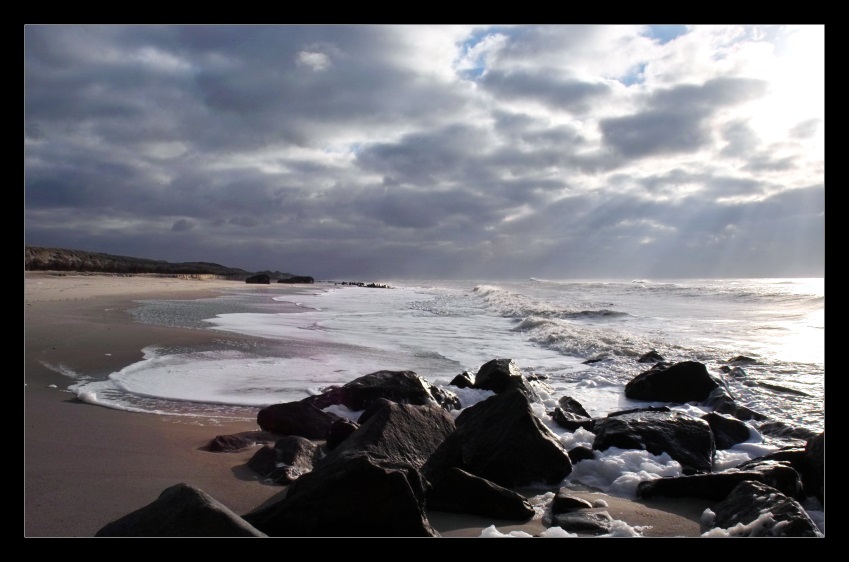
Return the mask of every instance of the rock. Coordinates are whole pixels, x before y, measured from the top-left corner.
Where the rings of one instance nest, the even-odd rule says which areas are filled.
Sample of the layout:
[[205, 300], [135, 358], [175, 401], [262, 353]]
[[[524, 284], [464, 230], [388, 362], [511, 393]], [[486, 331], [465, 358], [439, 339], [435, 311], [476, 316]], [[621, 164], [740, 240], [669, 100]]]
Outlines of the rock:
[[305, 438], [297, 436], [289, 436], [278, 440], [273, 447], [264, 446], [247, 462], [247, 466], [264, 478], [285, 485], [295, 481], [298, 477], [311, 471], [316, 461], [322, 454], [320, 446]]
[[436, 532], [429, 524], [424, 510], [426, 486], [419, 469], [455, 427], [453, 418], [440, 406], [399, 404], [382, 398], [363, 412], [358, 429], [316, 464], [311, 472], [303, 475], [290, 485], [286, 497], [282, 500], [245, 516], [256, 528], [274, 536], [436, 536]]
[[806, 441], [805, 452], [810, 460], [811, 470], [811, 475], [810, 484], [806, 484], [806, 487], [809, 491], [809, 495], [815, 495], [824, 506], [824, 431]]
[[713, 409], [719, 413], [731, 415], [739, 420], [766, 420], [766, 416], [743, 406], [739, 406], [726, 387], [722, 386], [714, 390], [702, 404], [702, 405]]
[[625, 385], [625, 396], [632, 399], [651, 401], [662, 401], [680, 403], [695, 401], [699, 402], [707, 399], [712, 391], [721, 386], [720, 382], [709, 374], [705, 365], [694, 361], [678, 362], [667, 368], [662, 364], [640, 374]]
[[710, 472], [715, 454], [715, 445], [710, 426], [703, 420], [678, 412], [637, 412], [611, 417], [597, 419], [594, 428], [596, 435], [593, 445], [593, 450], [605, 450], [611, 447], [646, 450], [655, 455], [665, 452], [681, 464], [685, 475], [697, 472]]
[[803, 427], [794, 427], [780, 421], [773, 421], [759, 425], [758, 429], [762, 434], [777, 437], [787, 437], [806, 441], [816, 436], [816, 432]]
[[257, 423], [264, 430], [272, 432], [282, 436], [295, 435], [311, 439], [324, 439], [333, 422], [340, 417], [333, 414], [329, 414], [302, 400], [303, 401], [274, 404], [260, 409], [257, 415]]
[[241, 433], [226, 435], [219, 435], [214, 438], [207, 444], [206, 449], [211, 452], [231, 452], [240, 450], [258, 444], [266, 444], [276, 442], [280, 437], [280, 435], [265, 431], [247, 431]]
[[364, 410], [377, 400], [383, 398], [402, 404], [422, 405], [435, 403], [448, 410], [460, 409], [459, 398], [453, 393], [431, 385], [424, 379], [412, 371], [392, 371], [384, 370], [365, 375], [347, 383], [340, 387], [333, 387], [318, 395], [307, 397], [301, 401], [322, 409], [334, 405], [341, 404], [355, 411]]
[[736, 536], [818, 537], [822, 536], [817, 527], [798, 502], [786, 496], [774, 488], [758, 482], [746, 481], [737, 485], [728, 497], [713, 508], [715, 516], [712, 524], [714, 528], [731, 529], [738, 525], [743, 526], [731, 532]]
[[643, 412], [670, 412], [672, 411], [669, 407], [665, 406], [659, 406], [657, 407], [653, 407], [637, 408], [618, 411], [608, 413], [606, 417], [614, 417], [629, 414]]
[[557, 484], [572, 471], [571, 461], [556, 436], [534, 415], [527, 397], [520, 389], [515, 388], [496, 395], [463, 410], [456, 420], [456, 429], [437, 450], [425, 466], [425, 473], [430, 480], [435, 481], [448, 469], [456, 467], [505, 487], [515, 487], [540, 483]]
[[654, 363], [663, 362], [666, 360], [655, 350], [651, 350], [640, 357], [637, 362], [640, 363]]
[[583, 460], [591, 460], [595, 458], [595, 455], [592, 449], [582, 446], [578, 446], [573, 448], [568, 451], [568, 455], [573, 465]]
[[314, 278], [310, 276], [293, 276], [291, 277], [278, 279], [278, 283], [299, 284], [311, 284], [315, 282]]
[[565, 412], [569, 412], [586, 418], [590, 418], [592, 417], [577, 400], [569, 396], [563, 396], [558, 401], [559, 407]]
[[741, 482], [754, 481], [768, 485], [794, 497], [798, 495], [802, 488], [799, 474], [788, 464], [773, 461], [769, 464], [763, 464], [745, 469], [731, 469], [717, 473], [663, 478], [639, 482], [636, 492], [638, 497], [649, 498], [661, 496], [679, 498], [686, 497], [699, 498], [716, 501], [724, 500]]
[[261, 537], [265, 535], [219, 502], [201, 490], [184, 483], [180, 483], [165, 489], [155, 501], [106, 525], [96, 532], [95, 537]]
[[433, 488], [427, 497], [427, 506], [429, 510], [443, 511], [457, 513], [465, 513], [498, 519], [524, 521], [532, 518], [535, 512], [524, 496], [487, 480], [473, 475], [461, 469], [455, 467], [448, 470]]
[[259, 274], [246, 278], [245, 282], [249, 284], [270, 284], [271, 282], [270, 276], [267, 274]]
[[594, 421], [591, 418], [582, 416], [571, 412], [566, 412], [559, 407], [556, 407], [554, 411], [549, 414], [558, 425], [563, 428], [573, 432], [579, 428], [583, 428], [591, 431], [594, 425]]
[[725, 361], [730, 364], [756, 364], [757, 360], [753, 358], [744, 355], [740, 355]]
[[588, 501], [578, 497], [570, 495], [567, 488], [561, 488], [556, 494], [551, 503], [550, 510], [553, 515], [569, 512], [579, 509], [589, 509], [594, 506]]
[[742, 368], [738, 366], [731, 367], [724, 365], [719, 367], [720, 371], [734, 377], [743, 377], [747, 375], [747, 374]]
[[709, 425], [714, 435], [715, 446], [719, 450], [725, 450], [730, 448], [737, 444], [749, 440], [751, 435], [749, 426], [740, 420], [714, 412], [711, 412], [702, 416], [701, 419], [705, 420]]
[[807, 397], [810, 397], [810, 394], [805, 393], [805, 392], [782, 386], [763, 382], [758, 382], [757, 384], [762, 387], [781, 393]]
[[454, 377], [448, 385], [459, 387], [457, 388], [470, 388], [474, 386], [474, 383], [471, 376], [468, 372], [464, 372], [461, 374], [459, 374]]
[[344, 418], [341, 418], [334, 421], [329, 428], [326, 438], [326, 447], [328, 451], [332, 451], [358, 428], [360, 424]]
[[491, 390], [497, 394], [516, 388], [522, 390], [527, 396], [531, 397], [536, 396], [534, 392], [526, 382], [519, 369], [512, 359], [494, 359], [481, 366], [476, 375], [474, 381], [474, 388], [487, 390]]
[[552, 526], [559, 526], [568, 532], [589, 535], [599, 535], [608, 534], [612, 527], [613, 519], [607, 511], [584, 511], [557, 514], [552, 516]]

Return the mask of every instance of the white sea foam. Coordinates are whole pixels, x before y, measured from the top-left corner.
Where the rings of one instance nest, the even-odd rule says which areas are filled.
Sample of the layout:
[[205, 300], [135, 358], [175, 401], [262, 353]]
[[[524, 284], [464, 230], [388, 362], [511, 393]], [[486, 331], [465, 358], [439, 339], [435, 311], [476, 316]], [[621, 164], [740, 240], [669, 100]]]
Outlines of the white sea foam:
[[479, 536], [481, 538], [533, 538], [533, 535], [523, 531], [511, 531], [508, 533], [502, 533], [493, 525], [491, 525], [483, 530]]

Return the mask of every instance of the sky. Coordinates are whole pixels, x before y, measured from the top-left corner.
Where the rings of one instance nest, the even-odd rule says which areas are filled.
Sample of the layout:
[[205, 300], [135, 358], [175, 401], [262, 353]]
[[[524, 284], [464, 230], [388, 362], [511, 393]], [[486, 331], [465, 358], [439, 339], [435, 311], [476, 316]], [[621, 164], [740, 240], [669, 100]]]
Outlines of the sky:
[[29, 25], [24, 27], [24, 135], [25, 243], [171, 261], [207, 261], [254, 271], [276, 270], [328, 280], [439, 279], [790, 277], [824, 277], [824, 25], [538, 25], [497, 26], [445, 25]]

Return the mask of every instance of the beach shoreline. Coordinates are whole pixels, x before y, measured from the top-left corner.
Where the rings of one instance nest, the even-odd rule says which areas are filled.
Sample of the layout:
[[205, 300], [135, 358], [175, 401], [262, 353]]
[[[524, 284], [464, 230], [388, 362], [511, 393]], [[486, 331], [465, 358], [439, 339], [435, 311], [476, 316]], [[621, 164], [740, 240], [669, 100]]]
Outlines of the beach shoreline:
[[[91, 537], [104, 525], [154, 501], [165, 488], [183, 482], [201, 489], [240, 516], [282, 498], [284, 487], [264, 483], [245, 464], [256, 451], [255, 447], [235, 453], [211, 453], [202, 449], [215, 436], [259, 429], [254, 420], [219, 417], [190, 418], [128, 412], [82, 403], [66, 388], [75, 381], [60, 371], [105, 376], [142, 359], [144, 347], [155, 345], [194, 345], [218, 339], [248, 340], [252, 338], [217, 331], [166, 327], [136, 322], [127, 312], [137, 299], [192, 299], [215, 296], [224, 290], [244, 287], [244, 282], [213, 279], [184, 279], [151, 275], [127, 276], [25, 271], [24, 426], [25, 446], [24, 537]], [[574, 494], [591, 500], [604, 499], [612, 516], [642, 530], [643, 536], [692, 537], [700, 535], [699, 516], [711, 503], [697, 500], [628, 500], [590, 491], [578, 491]], [[544, 528], [539, 519], [525, 523], [496, 522], [473, 516], [432, 512], [428, 514], [434, 528], [444, 537], [475, 537], [494, 523], [501, 534], [516, 530], [538, 535]]]

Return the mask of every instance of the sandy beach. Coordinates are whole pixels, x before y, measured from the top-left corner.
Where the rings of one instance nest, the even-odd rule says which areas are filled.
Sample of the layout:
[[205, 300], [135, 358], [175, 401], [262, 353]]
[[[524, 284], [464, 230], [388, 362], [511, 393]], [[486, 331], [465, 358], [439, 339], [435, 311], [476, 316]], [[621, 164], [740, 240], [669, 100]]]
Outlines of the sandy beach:
[[[91, 537], [104, 525], [155, 500], [165, 488], [182, 482], [198, 487], [240, 515], [277, 500], [284, 488], [263, 483], [244, 465], [256, 450], [225, 454], [208, 452], [201, 449], [214, 436], [257, 429], [255, 421], [219, 418], [189, 418], [133, 413], [82, 403], [67, 388], [74, 380], [60, 373], [64, 369], [103, 377], [141, 359], [143, 347], [157, 344], [190, 345], [223, 338], [247, 339], [218, 332], [164, 327], [138, 323], [126, 312], [138, 299], [189, 299], [213, 296], [222, 290], [244, 284], [234, 281], [137, 276], [67, 274], [25, 272], [25, 372], [24, 537]], [[642, 530], [644, 537], [694, 537], [700, 534], [699, 516], [711, 502], [673, 500], [631, 501], [586, 490], [575, 495], [606, 501], [610, 515]], [[525, 524], [498, 522], [472, 516], [429, 512], [430, 522], [444, 537], [475, 537], [494, 523], [501, 533], [520, 530], [536, 535], [545, 529], [538, 520]]]

